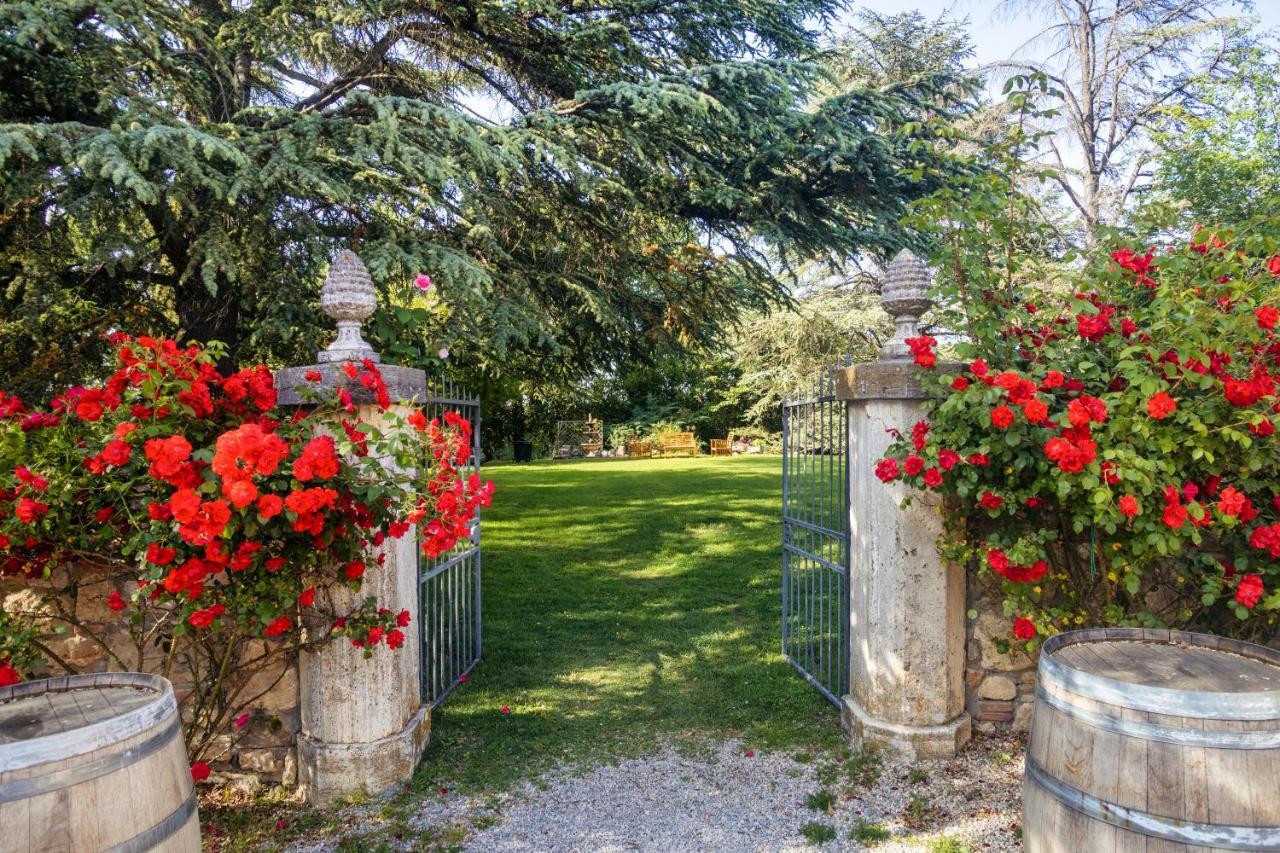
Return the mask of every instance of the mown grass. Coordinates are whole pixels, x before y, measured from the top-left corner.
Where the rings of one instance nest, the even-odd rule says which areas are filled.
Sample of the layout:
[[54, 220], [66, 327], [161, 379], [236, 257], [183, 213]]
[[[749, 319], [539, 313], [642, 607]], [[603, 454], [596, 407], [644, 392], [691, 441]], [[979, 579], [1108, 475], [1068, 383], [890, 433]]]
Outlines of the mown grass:
[[[825, 751], [840, 744], [837, 711], [790, 668], [780, 655], [780, 460], [777, 456], [626, 461], [587, 461], [495, 466], [485, 472], [498, 485], [494, 505], [483, 517], [484, 588], [483, 661], [435, 713], [430, 745], [412, 782], [379, 808], [383, 833], [399, 839], [420, 798], [439, 795], [439, 788], [469, 795], [500, 790], [554, 768], [585, 769], [651, 751], [666, 743], [694, 751], [715, 740], [739, 738], [747, 749]], [[278, 843], [294, 835], [332, 832], [332, 813], [265, 803], [205, 812], [225, 829], [226, 849], [240, 849], [268, 836]], [[448, 840], [421, 838], [423, 848], [449, 848]], [[271, 825], [280, 817], [288, 821], [282, 832]]]
[[558, 765], [587, 766], [641, 753], [672, 737], [693, 747], [702, 739], [739, 738], [756, 749], [833, 746], [838, 742], [837, 712], [787, 666], [779, 651], [780, 460], [775, 456], [660, 460], [567, 462], [495, 467], [488, 472], [498, 487], [494, 508], [484, 517], [484, 657], [468, 682], [453, 693], [435, 715], [431, 743], [413, 787], [430, 788], [443, 784], [479, 789], [501, 787]]

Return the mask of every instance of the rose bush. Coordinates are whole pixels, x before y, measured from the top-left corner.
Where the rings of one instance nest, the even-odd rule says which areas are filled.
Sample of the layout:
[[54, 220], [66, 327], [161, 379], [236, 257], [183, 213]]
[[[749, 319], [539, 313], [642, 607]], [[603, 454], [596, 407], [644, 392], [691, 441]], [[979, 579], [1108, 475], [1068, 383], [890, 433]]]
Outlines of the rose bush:
[[[436, 557], [468, 536], [478, 506], [488, 506], [493, 486], [463, 473], [472, 451], [471, 425], [454, 412], [429, 422], [420, 410], [395, 408], [375, 363], [344, 364], [346, 386], [327, 394], [306, 391], [307, 406], [278, 409], [272, 375], [263, 365], [224, 375], [214, 366], [217, 349], [120, 334], [112, 337], [116, 370], [100, 385], [70, 388], [39, 410], [0, 392], [0, 572], [9, 587], [25, 583], [39, 604], [0, 615], [0, 684], [51, 670], [75, 670], [49, 647], [50, 632], [72, 629], [96, 643], [113, 668], [155, 671], [170, 677], [185, 669], [187, 741], [193, 759], [203, 758], [220, 733], [245, 725], [254, 675], [312, 645], [342, 636], [368, 654], [405, 645], [410, 613], [392, 611], [358, 592], [365, 576], [384, 562], [383, 544], [418, 527], [426, 554]], [[76, 600], [98, 594], [130, 638], [125, 645], [77, 616]], [[376, 401], [376, 406], [356, 407], [353, 389]], [[323, 376], [314, 371], [305, 378], [318, 387]]]
[[1280, 234], [1270, 225], [1235, 230], [1198, 228], [1189, 239], [1158, 246], [1120, 247], [1066, 275], [1073, 288], [1057, 298], [1042, 288], [1036, 303], [1023, 296], [1012, 275], [1001, 285], [965, 289], [959, 275], [942, 294], [943, 309], [964, 341], [953, 346], [962, 363], [940, 362], [937, 341], [925, 335], [910, 342], [927, 386], [939, 393], [926, 419], [895, 440], [876, 473], [947, 496], [943, 553], [1000, 586], [1013, 640], [1032, 647], [1054, 632], [1085, 625], [1171, 626], [1270, 639], [1280, 608], [1280, 391], [1280, 255]]

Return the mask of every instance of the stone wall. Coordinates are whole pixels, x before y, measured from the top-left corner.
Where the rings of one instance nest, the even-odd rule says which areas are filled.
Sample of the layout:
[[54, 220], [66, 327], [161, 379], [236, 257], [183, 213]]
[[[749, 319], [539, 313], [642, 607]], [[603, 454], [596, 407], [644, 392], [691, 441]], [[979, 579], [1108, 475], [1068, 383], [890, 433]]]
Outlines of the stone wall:
[[[296, 737], [300, 729], [298, 666], [295, 661], [254, 672], [246, 687], [246, 696], [261, 694], [251, 705], [251, 721], [239, 730], [228, 724], [207, 760], [224, 781], [250, 788], [265, 782], [292, 785], [297, 782]], [[65, 597], [62, 602], [68, 616], [84, 627], [69, 627], [64, 632], [51, 631], [40, 638], [49, 651], [77, 672], [119, 671], [126, 668], [110, 656], [106, 646], [133, 669], [138, 653], [123, 617], [108, 608], [107, 599], [113, 589], [124, 595], [129, 591], [107, 580], [81, 585], [75, 598]], [[0, 607], [11, 613], [42, 612], [40, 583], [7, 579], [0, 583]], [[175, 667], [171, 678], [180, 704], [193, 688], [189, 674]], [[164, 663], [162, 650], [152, 647], [143, 654], [141, 670], [160, 673]], [[261, 642], [248, 644], [246, 660], [261, 654], [265, 648]], [[65, 674], [65, 669], [53, 662], [42, 675], [53, 676]], [[61, 586], [59, 577], [52, 580]]]
[[966, 707], [973, 718], [975, 731], [986, 733], [1010, 729], [1025, 731], [1030, 727], [1037, 661], [1016, 646], [1002, 653], [995, 640], [1010, 638], [1010, 619], [1004, 615], [998, 590], [989, 589], [971, 577], [968, 592], [966, 628]]

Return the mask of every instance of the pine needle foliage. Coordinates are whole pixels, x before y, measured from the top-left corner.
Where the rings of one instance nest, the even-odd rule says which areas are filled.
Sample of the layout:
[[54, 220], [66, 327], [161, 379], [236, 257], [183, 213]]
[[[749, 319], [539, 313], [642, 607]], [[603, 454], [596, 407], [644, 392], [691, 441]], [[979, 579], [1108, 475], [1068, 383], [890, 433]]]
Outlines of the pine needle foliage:
[[[814, 98], [826, 75], [815, 60], [817, 36], [838, 8], [833, 0], [178, 0], [20, 0], [0, 7], [0, 372], [26, 388], [68, 381], [99, 357], [98, 332], [125, 327], [225, 342], [232, 359], [305, 360], [328, 334], [315, 294], [327, 260], [339, 246], [354, 246], [387, 293], [373, 332], [389, 357], [419, 362], [443, 335], [466, 340], [476, 362], [521, 359], [540, 371], [569, 373], [591, 364], [642, 357], [663, 342], [706, 343], [739, 314], [786, 298], [777, 270], [801, 261], [889, 254], [913, 238], [897, 225], [907, 203], [935, 190], [954, 168], [931, 141], [947, 117], [936, 104], [953, 102], [951, 80], [938, 77]], [[446, 307], [425, 305], [407, 286], [416, 271], [428, 271], [442, 285]], [[939, 121], [918, 121], [923, 103]]]

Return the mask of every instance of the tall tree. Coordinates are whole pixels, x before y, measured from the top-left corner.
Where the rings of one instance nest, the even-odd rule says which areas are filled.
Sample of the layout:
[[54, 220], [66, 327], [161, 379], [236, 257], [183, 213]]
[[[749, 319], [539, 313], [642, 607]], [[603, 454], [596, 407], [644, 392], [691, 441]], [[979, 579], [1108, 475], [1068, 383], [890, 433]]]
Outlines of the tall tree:
[[945, 15], [931, 19], [916, 11], [889, 13], [861, 10], [848, 30], [835, 39], [828, 52], [828, 64], [838, 84], [846, 87], [859, 86], [886, 87], [941, 74], [949, 76], [962, 86], [973, 51], [967, 20], [956, 20]]
[[95, 355], [97, 331], [125, 326], [224, 341], [233, 357], [305, 358], [320, 336], [314, 293], [325, 259], [338, 246], [354, 245], [383, 287], [400, 287], [375, 325], [382, 345], [403, 359], [423, 356], [427, 313], [406, 285], [414, 271], [430, 271], [446, 293], [449, 327], [484, 344], [484, 358], [524, 357], [536, 368], [645, 357], [657, 341], [709, 341], [740, 311], [785, 298], [771, 259], [845, 255], [849, 247], [889, 254], [910, 238], [896, 224], [907, 203], [939, 187], [948, 165], [933, 148], [915, 144], [932, 130], [902, 121], [921, 102], [937, 105], [939, 79], [882, 91], [858, 89], [811, 101], [824, 72], [812, 60], [818, 28], [829, 22], [839, 0], [599, 0], [267, 0], [242, 4], [221, 0], [21, 0], [0, 5], [0, 341], [0, 372], [35, 383], [66, 378]]
[[1063, 193], [1081, 217], [1086, 239], [1093, 242], [1099, 225], [1118, 222], [1133, 191], [1147, 183], [1152, 149], [1148, 132], [1168, 107], [1201, 101], [1204, 91], [1201, 84], [1224, 71], [1248, 34], [1240, 18], [1222, 15], [1228, 8], [1248, 5], [1234, 0], [1005, 0], [1001, 7], [1008, 12], [1032, 10], [1043, 14], [1052, 21], [1031, 44], [1051, 49], [1046, 60], [1013, 58], [999, 66], [1024, 73], [1042, 74], [1051, 81], [1061, 102], [1059, 126], [1067, 132], [1060, 137], [1045, 136], [1047, 151]]
[[1251, 50], [1236, 75], [1210, 84], [1209, 96], [1201, 109], [1172, 108], [1154, 136], [1159, 148], [1154, 161], [1154, 188], [1161, 199], [1185, 206], [1188, 225], [1245, 222], [1265, 214], [1280, 211], [1280, 110], [1280, 65], [1272, 51]]

